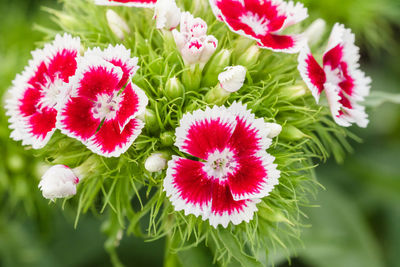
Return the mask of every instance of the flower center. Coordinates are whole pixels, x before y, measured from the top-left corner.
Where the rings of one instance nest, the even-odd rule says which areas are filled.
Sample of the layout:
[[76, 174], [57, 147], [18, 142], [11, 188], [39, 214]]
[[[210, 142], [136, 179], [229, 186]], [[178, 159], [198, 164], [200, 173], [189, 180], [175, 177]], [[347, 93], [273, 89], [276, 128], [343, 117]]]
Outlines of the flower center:
[[229, 149], [230, 148], [226, 148], [222, 151], [217, 150], [209, 154], [206, 162], [203, 169], [208, 175], [222, 181], [226, 180], [228, 177], [228, 175], [235, 173], [238, 165], [237, 161], [236, 161], [234, 152]]
[[251, 12], [248, 12], [245, 14], [238, 18], [242, 23], [247, 24], [253, 31], [256, 35], [266, 35], [269, 31], [268, 25], [269, 23], [268, 19], [265, 17], [261, 17], [257, 14], [255, 14]]
[[120, 106], [121, 98], [118, 94], [118, 92], [113, 92], [115, 93], [111, 95], [107, 94], [101, 94], [97, 96], [97, 99], [94, 103], [94, 107], [93, 105], [92, 111], [94, 118], [98, 119], [103, 120], [103, 119], [108, 120], [114, 119]]
[[64, 85], [64, 83], [62, 79], [55, 78], [53, 82], [49, 79], [51, 78], [46, 78], [46, 85], [41, 85], [42, 91], [42, 96], [37, 104], [38, 109], [53, 108], [57, 105], [58, 99], [61, 93], [61, 91]]
[[343, 74], [341, 69], [339, 68], [331, 69], [333, 68], [329, 65], [328, 65], [324, 67], [324, 69], [326, 76], [326, 82], [328, 82], [334, 85], [338, 85], [339, 84], [343, 81], [345, 80], [345, 78]]

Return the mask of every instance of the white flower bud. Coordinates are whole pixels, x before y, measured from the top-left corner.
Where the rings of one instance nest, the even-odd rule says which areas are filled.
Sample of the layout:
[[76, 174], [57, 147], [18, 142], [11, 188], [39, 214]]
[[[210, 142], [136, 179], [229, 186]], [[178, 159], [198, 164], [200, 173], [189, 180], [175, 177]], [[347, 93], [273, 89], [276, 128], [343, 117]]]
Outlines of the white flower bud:
[[322, 19], [316, 19], [304, 32], [304, 36], [308, 39], [308, 43], [309, 45], [313, 45], [320, 41], [325, 31], [326, 26], [326, 22]]
[[246, 74], [246, 68], [240, 65], [236, 66], [226, 67], [224, 72], [223, 72], [219, 74], [218, 79], [222, 88], [227, 91], [232, 93], [238, 91], [243, 85], [245, 80]]
[[200, 39], [196, 38], [192, 38], [189, 42], [187, 42], [181, 51], [181, 54], [184, 61], [186, 65], [190, 65], [195, 64], [199, 61], [200, 57], [202, 54], [204, 47], [203, 43]]
[[204, 44], [204, 48], [201, 56], [200, 57], [200, 62], [204, 65], [207, 63], [216, 50], [218, 45], [218, 41], [214, 36], [210, 35], [208, 36], [207, 36], [203, 44]]
[[200, 18], [194, 18], [188, 26], [188, 33], [193, 37], [199, 38], [207, 35], [207, 29], [208, 27], [206, 22]]
[[125, 34], [129, 34], [130, 32], [129, 26], [127, 24], [124, 19], [121, 18], [117, 13], [110, 9], [108, 9], [106, 13], [106, 16], [108, 24], [112, 32], [121, 40], [123, 40], [125, 36]]
[[48, 169], [42, 177], [42, 178], [39, 184], [39, 188], [42, 192], [44, 198], [48, 199], [53, 200], [57, 198], [63, 198], [72, 196], [76, 194], [76, 186], [79, 182], [79, 179], [69, 167], [64, 165], [55, 165]]
[[156, 20], [156, 28], [158, 29], [162, 29], [164, 28], [168, 30], [171, 30], [178, 26], [180, 22], [181, 18], [181, 12], [180, 8], [177, 7], [175, 0], [158, 0], [155, 6], [155, 12], [154, 17]]
[[167, 164], [167, 160], [166, 156], [162, 153], [153, 153], [146, 159], [145, 164], [145, 169], [150, 172], [158, 172], [166, 168]]
[[270, 129], [270, 131], [268, 135], [268, 138], [272, 138], [271, 139], [277, 136], [281, 133], [282, 130], [282, 126], [278, 124], [274, 123], [266, 123], [268, 128]]
[[176, 45], [178, 49], [179, 50], [183, 49], [184, 45], [185, 47], [186, 40], [185, 36], [180, 32], [175, 29], [172, 32]]

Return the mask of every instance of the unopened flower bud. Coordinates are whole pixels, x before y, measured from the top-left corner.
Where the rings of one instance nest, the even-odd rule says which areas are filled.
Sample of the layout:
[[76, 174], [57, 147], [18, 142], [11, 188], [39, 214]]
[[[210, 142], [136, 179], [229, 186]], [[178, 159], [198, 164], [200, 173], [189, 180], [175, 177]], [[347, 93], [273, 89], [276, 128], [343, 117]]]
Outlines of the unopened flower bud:
[[159, 129], [159, 125], [156, 114], [152, 109], [147, 108], [145, 112], [139, 115], [138, 116], [139, 119], [145, 122], [145, 127], [152, 133], [154, 133], [158, 131]]
[[266, 123], [268, 128], [269, 128], [270, 132], [268, 134], [268, 138], [274, 138], [280, 134], [282, 130], [282, 126], [278, 124], [274, 123]]
[[185, 65], [191, 65], [196, 64], [199, 60], [204, 48], [203, 42], [201, 42], [201, 40], [197, 38], [193, 38], [188, 42], [187, 42], [181, 51], [181, 54], [184, 61]]
[[307, 137], [307, 135], [306, 135], [296, 127], [292, 125], [286, 125], [285, 128], [284, 126], [280, 135], [280, 138], [291, 141], [297, 141], [302, 139], [305, 137]]
[[161, 144], [166, 147], [168, 146], [172, 146], [174, 143], [174, 139], [175, 135], [174, 132], [163, 132], [160, 136]]
[[154, 19], [156, 19], [156, 28], [159, 29], [163, 29], [171, 30], [175, 28], [179, 25], [181, 17], [181, 12], [180, 8], [177, 7], [175, 0], [158, 0], [155, 6], [155, 10]]
[[200, 62], [202, 66], [203, 67], [209, 60], [216, 50], [218, 45], [218, 41], [214, 36], [210, 35], [208, 36], [207, 36], [203, 44], [204, 44], [204, 48], [200, 58]]
[[43, 196], [47, 199], [53, 200], [57, 198], [63, 198], [72, 196], [76, 194], [76, 186], [79, 182], [79, 178], [75, 174], [68, 166], [62, 165], [55, 165], [48, 169], [42, 177], [40, 182], [39, 187], [42, 192]]
[[174, 77], [168, 80], [165, 87], [165, 95], [170, 99], [175, 99], [183, 96], [184, 90], [184, 88], [182, 84], [178, 78]]
[[181, 51], [185, 45], [186, 41], [184, 34], [183, 34], [179, 31], [175, 29], [171, 31], [172, 32], [176, 45], [179, 51]]
[[106, 13], [106, 16], [108, 24], [112, 32], [121, 40], [123, 40], [126, 34], [129, 34], [130, 32], [129, 26], [127, 24], [124, 19], [121, 18], [117, 13], [110, 9], [108, 9]]
[[167, 161], [168, 157], [165, 153], [157, 152], [152, 154], [146, 159], [145, 164], [145, 169], [150, 172], [157, 172], [161, 171], [167, 167]]
[[237, 91], [243, 86], [246, 76], [246, 71], [247, 71], [245, 67], [239, 65], [237, 66], [233, 66], [225, 68], [225, 71], [219, 74], [218, 79], [222, 88], [227, 91], [232, 93]]
[[217, 53], [211, 60], [208, 65], [210, 67], [207, 67], [202, 80], [202, 86], [205, 87], [210, 87], [215, 85], [218, 81], [218, 75], [222, 72], [223, 72], [226, 67], [229, 66], [230, 62], [231, 55], [231, 51], [226, 49], [223, 49]]
[[261, 52], [260, 48], [256, 45], [252, 45], [240, 56], [239, 57], [237, 61], [238, 64], [245, 66], [248, 68], [254, 66], [257, 62], [258, 59]]
[[317, 44], [321, 39], [325, 31], [326, 26], [326, 22], [322, 19], [317, 19], [304, 31], [304, 35], [308, 40], [308, 44], [311, 46]]
[[297, 99], [310, 93], [306, 85], [303, 81], [298, 81], [300, 82], [297, 82], [293, 85], [281, 88], [280, 91], [283, 97], [284, 97], [290, 101], [296, 100]]

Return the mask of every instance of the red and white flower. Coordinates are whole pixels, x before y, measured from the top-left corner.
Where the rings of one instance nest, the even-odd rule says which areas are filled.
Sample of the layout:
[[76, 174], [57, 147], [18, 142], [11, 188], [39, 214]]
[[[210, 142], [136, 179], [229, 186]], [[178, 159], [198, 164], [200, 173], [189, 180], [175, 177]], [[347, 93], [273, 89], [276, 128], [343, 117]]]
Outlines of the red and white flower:
[[157, 2], [157, 0], [95, 0], [95, 4], [98, 5], [117, 6], [140, 7], [150, 8], [154, 7]]
[[205, 21], [199, 18], [194, 18], [193, 15], [188, 12], [184, 12], [181, 16], [180, 27], [180, 31], [174, 30], [172, 31], [177, 47], [181, 54], [185, 64], [190, 65], [200, 64], [202, 68], [209, 60], [216, 50], [218, 45], [218, 41], [215, 37], [211, 35], [207, 35], [207, 25]]
[[115, 47], [111, 46], [103, 51], [97, 48], [88, 51], [80, 60], [76, 74], [70, 81], [68, 96], [61, 106], [57, 119], [58, 126], [64, 134], [79, 140], [95, 153], [107, 157], [117, 157], [126, 151], [141, 132], [145, 124], [136, 117], [144, 112], [149, 99], [143, 91], [130, 81], [137, 68], [137, 58], [130, 58], [130, 51], [121, 45]]
[[304, 44], [302, 35], [282, 35], [281, 32], [289, 26], [300, 22], [308, 17], [307, 10], [301, 3], [286, 2], [282, 0], [209, 0], [214, 12], [219, 19], [225, 22], [232, 31], [241, 35], [248, 37], [257, 41], [260, 47], [280, 52], [293, 53], [297, 53]]
[[306, 83], [318, 103], [321, 94], [324, 90], [331, 110], [332, 116], [339, 125], [347, 127], [354, 123], [361, 127], [366, 127], [368, 123], [368, 116], [365, 112], [365, 108], [357, 103], [363, 100], [369, 94], [371, 79], [364, 74], [359, 68], [359, 48], [354, 45], [355, 37], [351, 30], [347, 29], [341, 24], [335, 24], [328, 42], [328, 46], [323, 56], [323, 60], [322, 68], [311, 53], [309, 47], [305, 46], [300, 53], [298, 68], [303, 79]]
[[50, 139], [56, 128], [57, 107], [59, 100], [59, 96], [65, 88], [65, 84], [69, 82], [71, 76], [74, 75], [77, 67], [77, 58], [81, 50], [80, 39], [74, 38], [67, 34], [62, 35], [64, 36], [57, 35], [52, 43], [45, 45], [43, 49], [39, 49], [32, 52], [33, 57], [25, 68], [22, 74], [17, 75], [9, 92], [9, 97], [6, 101], [7, 114], [10, 118], [9, 120], [12, 131], [11, 136], [14, 140], [22, 140], [22, 145], [31, 145], [35, 150], [44, 147]]
[[215, 106], [204, 111], [198, 110], [184, 115], [180, 122], [180, 126], [176, 130], [176, 140], [175, 144], [181, 151], [199, 159], [198, 161], [175, 156], [168, 163], [167, 175], [164, 181], [164, 190], [177, 211], [184, 210], [186, 215], [191, 214], [197, 216], [201, 215], [203, 220], [209, 220], [210, 224], [216, 228], [220, 224], [226, 228], [230, 221], [234, 224], [239, 224], [244, 221], [249, 222], [257, 209], [256, 205], [263, 197], [267, 196], [278, 182], [280, 174], [274, 162], [274, 157], [266, 152], [272, 141], [268, 136], [271, 128], [262, 119], [258, 119], [240, 103], [234, 103], [228, 108]]

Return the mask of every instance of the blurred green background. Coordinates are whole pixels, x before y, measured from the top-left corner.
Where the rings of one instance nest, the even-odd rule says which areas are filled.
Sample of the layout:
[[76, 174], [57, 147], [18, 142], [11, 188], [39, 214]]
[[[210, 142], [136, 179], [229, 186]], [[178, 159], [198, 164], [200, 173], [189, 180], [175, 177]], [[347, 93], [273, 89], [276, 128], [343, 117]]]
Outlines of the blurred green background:
[[[348, 155], [344, 163], [339, 165], [332, 160], [318, 167], [317, 172], [319, 180], [325, 187], [313, 202], [320, 206], [307, 209], [308, 218], [302, 239], [303, 245], [296, 248], [291, 261], [291, 266], [330, 267], [359, 267], [400, 266], [398, 255], [400, 251], [400, 105], [387, 103], [369, 110], [371, 122], [367, 129], [353, 129], [364, 141], [360, 143], [353, 143], [354, 153]], [[0, 175], [0, 267], [41, 266], [110, 266], [111, 263], [103, 245], [105, 238], [101, 232], [101, 220], [90, 214], [82, 216], [77, 229], [73, 226], [75, 213], [66, 206], [64, 210], [42, 198], [37, 188], [43, 161], [9, 138], [7, 119], [2, 104], [0, 108], [0, 142], [1, 146]], [[303, 0], [310, 9], [311, 18], [323, 17], [328, 23], [343, 22], [355, 31], [358, 38], [357, 42], [363, 49], [363, 68], [373, 79], [372, 90], [376, 90], [400, 94], [400, 0]], [[30, 57], [30, 52], [45, 36], [35, 25], [54, 27], [49, 15], [39, 7], [44, 6], [59, 8], [55, 1], [42, 0], [0, 0], [0, 94], [2, 103], [4, 94], [14, 78], [24, 67]], [[122, 261], [128, 266], [163, 266], [163, 241], [148, 243], [132, 237], [124, 237], [118, 251]], [[287, 260], [278, 253], [274, 257], [277, 266], [288, 266]]]

